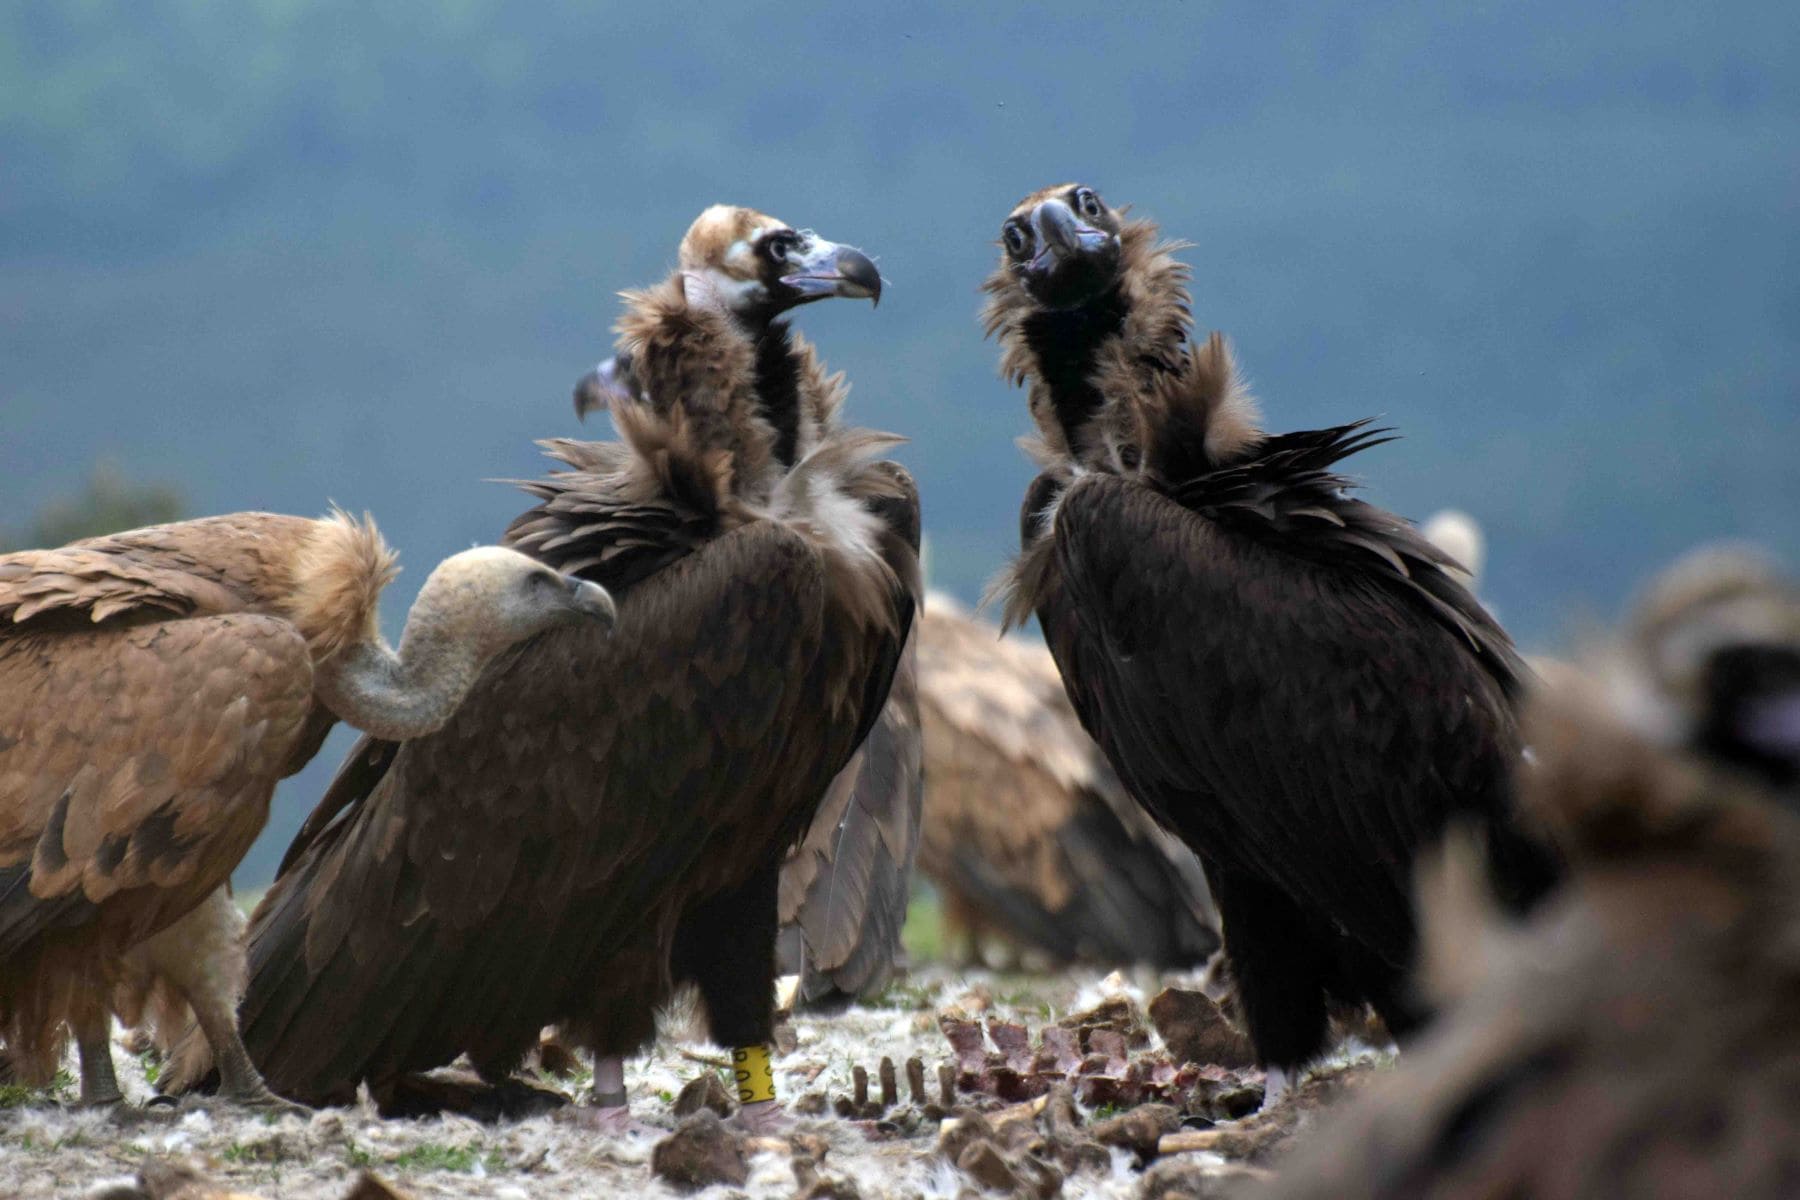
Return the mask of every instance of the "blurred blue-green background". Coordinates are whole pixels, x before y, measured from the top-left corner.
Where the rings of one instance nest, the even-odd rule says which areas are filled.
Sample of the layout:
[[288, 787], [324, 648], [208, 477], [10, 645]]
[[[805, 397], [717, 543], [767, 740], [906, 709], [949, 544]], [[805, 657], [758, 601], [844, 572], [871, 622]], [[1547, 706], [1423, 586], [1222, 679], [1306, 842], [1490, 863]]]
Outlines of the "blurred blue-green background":
[[[1635, 580], [1696, 540], [1754, 538], [1794, 563], [1800, 533], [1800, 4], [1298, 5], [1271, 2], [1037, 6], [547, 5], [478, 0], [369, 5], [280, 0], [10, 3], [0, 7], [0, 528], [19, 540], [45, 504], [81, 491], [100, 460], [125, 479], [174, 487], [187, 515], [253, 507], [315, 514], [330, 500], [373, 511], [411, 568], [387, 600], [390, 633], [432, 561], [499, 532], [521, 499], [484, 479], [537, 471], [532, 438], [576, 433], [569, 386], [609, 345], [617, 289], [657, 278], [690, 218], [710, 201], [747, 203], [872, 251], [890, 280], [882, 305], [818, 305], [798, 323], [853, 380], [852, 419], [903, 433], [924, 494], [934, 582], [970, 600], [1011, 548], [1028, 467], [1011, 442], [1028, 424], [1020, 394], [1001, 385], [974, 318], [1000, 217], [1020, 195], [1046, 182], [1080, 177], [1192, 242], [1197, 319], [1231, 333], [1274, 426], [1293, 429], [1381, 413], [1406, 439], [1356, 461], [1374, 498], [1412, 517], [1459, 505], [1482, 519], [1491, 543], [1485, 594], [1527, 646], [1552, 646], [1584, 614], [1612, 613]], [[283, 787], [271, 829], [239, 877], [260, 880], [342, 753], [342, 733], [307, 773]]]

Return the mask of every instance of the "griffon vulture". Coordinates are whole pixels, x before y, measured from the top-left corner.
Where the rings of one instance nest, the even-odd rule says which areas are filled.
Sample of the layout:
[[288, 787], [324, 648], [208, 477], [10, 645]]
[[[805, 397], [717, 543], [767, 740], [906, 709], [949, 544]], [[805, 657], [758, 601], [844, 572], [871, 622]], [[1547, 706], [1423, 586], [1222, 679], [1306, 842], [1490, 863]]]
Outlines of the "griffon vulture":
[[[791, 850], [780, 877], [778, 965], [782, 974], [795, 980], [794, 1004], [826, 1012], [881, 990], [892, 976], [898, 959], [919, 841], [924, 784], [915, 626], [892, 682], [887, 702], [861, 747], [833, 781], [803, 841]], [[577, 382], [573, 397], [578, 417], [623, 402], [641, 402], [643, 392], [625, 354], [602, 361]], [[916, 527], [905, 536], [917, 545]]]
[[1049, 652], [972, 618], [948, 598], [933, 594], [918, 624], [921, 710], [925, 737], [925, 820], [920, 869], [941, 889], [947, 921], [967, 935], [969, 957], [978, 957], [980, 934], [990, 929], [1061, 962], [1146, 963], [1167, 967], [1198, 967], [1218, 946], [1217, 920], [1199, 862], [1188, 848], [1161, 828], [1129, 797], [1071, 709]]
[[245, 1102], [273, 1101], [238, 1042], [231, 989], [219, 986], [221, 963], [242, 951], [216, 945], [216, 906], [202, 902], [223, 885], [264, 824], [275, 783], [307, 763], [336, 719], [389, 738], [425, 733], [443, 724], [493, 654], [551, 627], [610, 627], [613, 602], [601, 586], [563, 575], [511, 549], [479, 548], [448, 558], [428, 578], [411, 612], [397, 653], [377, 633], [377, 602], [396, 566], [374, 526], [338, 512], [319, 520], [249, 512], [151, 527], [0, 558], [0, 1023], [14, 1066], [27, 1081], [42, 1082], [59, 1062], [66, 1024], [80, 1047], [81, 1101], [97, 1105], [120, 1100], [108, 1042], [114, 991], [165, 986], [190, 1004], [220, 1064], [226, 1093]]
[[[548, 442], [567, 469], [525, 486], [539, 502], [510, 525], [507, 543], [561, 570], [606, 584], [620, 606], [615, 638], [558, 630], [497, 659], [441, 732], [400, 743], [369, 740], [356, 749], [290, 850], [283, 870], [251, 920], [249, 988], [241, 1012], [248, 1049], [276, 1091], [315, 1103], [350, 1099], [360, 1080], [387, 1096], [405, 1075], [467, 1055], [486, 1078], [502, 1080], [553, 1022], [595, 1053], [594, 1123], [626, 1127], [622, 1059], [652, 1037], [653, 1011], [675, 980], [698, 985], [713, 1037], [759, 1067], [772, 1026], [778, 877], [783, 858], [882, 709], [914, 610], [916, 493], [901, 468], [873, 457], [896, 439], [837, 426], [844, 388], [781, 317], [811, 299], [878, 296], [880, 277], [864, 255], [745, 208], [707, 209], [682, 239], [677, 271], [657, 287], [627, 294], [618, 343], [644, 398], [611, 405], [621, 442]], [[769, 1086], [753, 1086], [750, 1121], [776, 1112]]]
[[1003, 345], [1003, 376], [1027, 384], [1045, 468], [1030, 487], [1022, 510], [1022, 553], [1004, 582], [1009, 622], [1036, 612], [1077, 713], [1133, 795], [1187, 842], [1205, 863], [1251, 1035], [1277, 1098], [1294, 1070], [1318, 1055], [1326, 1029], [1326, 997], [1373, 1004], [1397, 1035], [1423, 1017], [1405, 984], [1417, 936], [1409, 894], [1413, 857], [1459, 815], [1480, 823], [1507, 898], [1524, 903], [1553, 879], [1553, 861], [1514, 829], [1508, 774], [1521, 749], [1513, 709], [1522, 667], [1506, 635], [1447, 570], [1448, 560], [1403, 520], [1347, 495], [1337, 464], [1382, 439], [1362, 423], [1282, 435], [1264, 434], [1220, 336], [1191, 343], [1185, 270], [1148, 220], [1125, 220], [1087, 187], [1071, 183], [1031, 195], [1006, 217], [984, 318]]
[[1752, 559], [1712, 553], [1685, 562], [1656, 585], [1625, 640], [1583, 671], [1567, 670], [1534, 701], [1525, 723], [1535, 762], [1522, 770], [1522, 802], [1544, 819], [1568, 854], [1571, 879], [1522, 930], [1491, 919], [1479, 881], [1442, 870], [1429, 888], [1425, 940], [1428, 979], [1447, 996], [1447, 1013], [1389, 1078], [1322, 1129], [1278, 1178], [1275, 1197], [1399, 1198], [1789, 1197], [1800, 1180], [1800, 1019], [1800, 588]]

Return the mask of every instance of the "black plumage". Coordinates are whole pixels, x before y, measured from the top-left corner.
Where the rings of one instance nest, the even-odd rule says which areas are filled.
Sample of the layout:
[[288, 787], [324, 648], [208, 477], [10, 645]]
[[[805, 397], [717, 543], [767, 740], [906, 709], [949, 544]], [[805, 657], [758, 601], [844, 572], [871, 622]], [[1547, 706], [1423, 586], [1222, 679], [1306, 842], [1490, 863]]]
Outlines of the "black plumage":
[[[1418, 937], [1410, 893], [1415, 855], [1459, 819], [1482, 828], [1501, 889], [1519, 905], [1541, 893], [1556, 875], [1550, 854], [1516, 828], [1508, 776], [1521, 748], [1514, 710], [1523, 668], [1504, 632], [1446, 569], [1449, 561], [1402, 519], [1347, 495], [1339, 463], [1383, 439], [1363, 423], [1274, 437], [1263, 434], [1221, 337], [1189, 343], [1185, 275], [1147, 221], [1124, 222], [1086, 187], [1066, 185], [1031, 196], [1008, 217], [1003, 262], [989, 282], [988, 326], [1003, 339], [1005, 374], [1028, 382], [1048, 466], [1031, 487], [1022, 514], [1023, 553], [1006, 582], [1011, 620], [1036, 612], [1076, 710], [1133, 795], [1200, 854], [1223, 918], [1226, 947], [1261, 1061], [1288, 1071], [1316, 1056], [1326, 1033], [1326, 999], [1372, 1003], [1393, 1031], [1404, 1035], [1426, 1014], [1406, 984]], [[1090, 308], [1106, 313], [1107, 336], [1088, 340], [1083, 359], [1045, 372], [1031, 332], [1044, 311]], [[1068, 264], [1087, 262], [1086, 288], [1056, 286]]]

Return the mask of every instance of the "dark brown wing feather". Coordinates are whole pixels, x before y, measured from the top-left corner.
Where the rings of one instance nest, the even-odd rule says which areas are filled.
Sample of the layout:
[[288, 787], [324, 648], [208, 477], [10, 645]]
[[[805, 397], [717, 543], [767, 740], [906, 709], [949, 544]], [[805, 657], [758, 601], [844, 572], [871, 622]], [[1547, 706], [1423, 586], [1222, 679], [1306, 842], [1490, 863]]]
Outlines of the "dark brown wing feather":
[[[544, 1024], [587, 1017], [616, 945], [639, 928], [673, 927], [674, 886], [720, 886], [695, 872], [708, 833], [755, 840], [765, 814], [806, 816], [855, 743], [808, 718], [829, 675], [869, 671], [862, 661], [821, 663], [828, 597], [817, 550], [780, 525], [758, 521], [702, 547], [622, 593], [613, 637], [573, 629], [545, 635], [494, 662], [455, 718], [439, 734], [405, 744], [366, 797], [355, 801], [279, 880], [252, 919], [250, 988], [242, 1010], [246, 1042], [276, 1091], [302, 1098], [341, 1096], [359, 1080], [442, 1064], [466, 1049], [480, 1062], [516, 1059]], [[823, 765], [810, 797], [792, 796]]]
[[814, 1006], [841, 1003], [877, 991], [890, 977], [898, 955], [919, 839], [923, 786], [916, 647], [909, 641], [880, 717], [848, 765], [836, 776], [805, 838], [784, 867], [780, 884], [781, 971], [801, 976], [800, 1000]]
[[[1502, 631], [1437, 568], [1438, 555], [1396, 518], [1343, 496], [1324, 468], [1341, 456], [1345, 431], [1324, 431], [1323, 445], [1275, 445], [1301, 459], [1186, 487], [1174, 499], [1120, 477], [1084, 477], [1067, 490], [1054, 514], [1056, 570], [1038, 608], [1077, 710], [1135, 794], [1194, 846], [1236, 870], [1273, 883], [1396, 968], [1408, 962], [1415, 936], [1408, 898], [1412, 853], [1458, 811], [1493, 826], [1510, 810], [1506, 781], [1519, 746], [1510, 699], [1519, 667]], [[1329, 506], [1336, 522], [1296, 511]]]
[[944, 894], [948, 910], [1062, 961], [1193, 965], [1218, 948], [1217, 921], [1200, 864], [1191, 850], [1158, 826], [1126, 793], [1101, 751], [1081, 728], [1048, 651], [956, 612], [952, 602], [933, 597], [921, 625], [921, 705], [926, 755], [925, 827], [919, 863]]

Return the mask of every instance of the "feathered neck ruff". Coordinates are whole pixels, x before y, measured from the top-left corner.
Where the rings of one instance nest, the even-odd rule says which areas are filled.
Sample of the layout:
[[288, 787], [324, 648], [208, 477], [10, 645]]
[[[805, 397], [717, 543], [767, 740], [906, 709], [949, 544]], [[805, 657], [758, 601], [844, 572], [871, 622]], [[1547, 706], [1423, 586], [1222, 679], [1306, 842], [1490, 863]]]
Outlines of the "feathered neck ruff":
[[1173, 256], [1188, 243], [1161, 240], [1154, 222], [1141, 218], [1126, 222], [1120, 233], [1121, 265], [1117, 286], [1080, 308], [1064, 311], [1043, 309], [1027, 292], [1010, 264], [1004, 262], [983, 285], [990, 297], [982, 313], [986, 334], [999, 337], [1002, 347], [1000, 374], [1010, 383], [1027, 385], [1030, 411], [1038, 429], [1042, 457], [1093, 469], [1134, 470], [1139, 460], [1139, 435], [1147, 390], [1169, 376], [1180, 376], [1191, 356], [1188, 340], [1192, 325], [1188, 290], [1189, 268]]
[[569, 573], [586, 575], [612, 588], [625, 588], [704, 542], [757, 519], [785, 522], [813, 541], [833, 564], [854, 608], [876, 623], [893, 623], [888, 591], [895, 579], [877, 551], [883, 538], [871, 504], [902, 495], [911, 484], [874, 459], [903, 438], [839, 426], [837, 418], [849, 389], [841, 372], [829, 374], [811, 345], [781, 323], [749, 331], [727, 312], [688, 305], [680, 273], [653, 288], [625, 293], [617, 350], [632, 362], [636, 395], [613, 396], [609, 407], [620, 442], [551, 439], [542, 443], [550, 455], [573, 469], [518, 483], [541, 502], [513, 522], [505, 542]]

